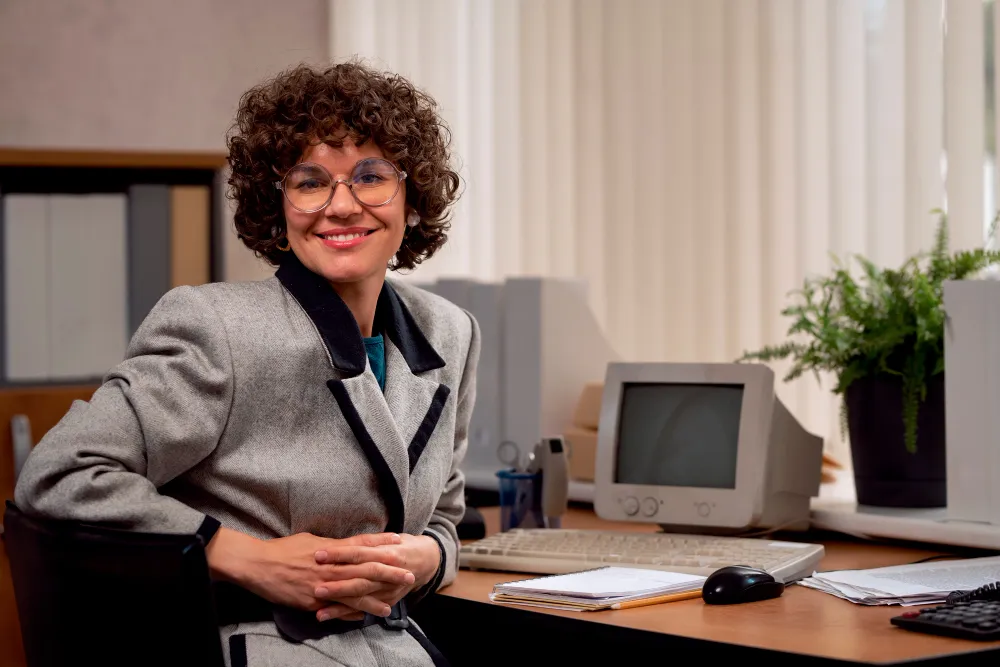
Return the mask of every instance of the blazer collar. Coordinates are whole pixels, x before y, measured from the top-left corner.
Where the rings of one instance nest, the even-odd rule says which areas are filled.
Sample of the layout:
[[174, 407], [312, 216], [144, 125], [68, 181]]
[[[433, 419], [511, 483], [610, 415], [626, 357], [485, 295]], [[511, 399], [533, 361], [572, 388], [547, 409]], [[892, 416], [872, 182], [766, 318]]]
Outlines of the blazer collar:
[[[315, 324], [336, 368], [350, 375], [358, 375], [364, 372], [367, 356], [360, 330], [352, 313], [326, 280], [303, 265], [293, 253], [289, 253], [275, 274], [284, 287], [292, 294]], [[411, 314], [387, 280], [379, 295], [375, 318], [375, 329], [388, 336], [400, 351], [411, 371], [416, 374], [444, 367], [445, 362], [425, 337]]]

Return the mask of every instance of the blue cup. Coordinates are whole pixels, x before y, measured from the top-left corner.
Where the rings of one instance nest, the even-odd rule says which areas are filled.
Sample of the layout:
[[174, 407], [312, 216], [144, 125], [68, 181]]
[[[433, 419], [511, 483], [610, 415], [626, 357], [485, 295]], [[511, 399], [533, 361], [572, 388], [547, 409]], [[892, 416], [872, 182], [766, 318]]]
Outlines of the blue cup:
[[496, 474], [499, 480], [499, 496], [501, 511], [501, 531], [505, 532], [514, 528], [545, 528], [541, 506], [541, 497], [542, 475], [540, 471], [535, 473], [519, 472], [512, 469], [498, 471]]

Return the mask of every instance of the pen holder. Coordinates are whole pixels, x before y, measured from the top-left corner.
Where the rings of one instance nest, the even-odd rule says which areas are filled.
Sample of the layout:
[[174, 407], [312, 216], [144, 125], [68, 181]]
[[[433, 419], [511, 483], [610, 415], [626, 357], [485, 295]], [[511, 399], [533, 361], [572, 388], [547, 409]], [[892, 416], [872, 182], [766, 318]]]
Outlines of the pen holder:
[[505, 532], [514, 528], [545, 528], [545, 523], [541, 505], [542, 473], [518, 472], [511, 469], [498, 471], [497, 476], [499, 480], [499, 496], [501, 511], [501, 531]]

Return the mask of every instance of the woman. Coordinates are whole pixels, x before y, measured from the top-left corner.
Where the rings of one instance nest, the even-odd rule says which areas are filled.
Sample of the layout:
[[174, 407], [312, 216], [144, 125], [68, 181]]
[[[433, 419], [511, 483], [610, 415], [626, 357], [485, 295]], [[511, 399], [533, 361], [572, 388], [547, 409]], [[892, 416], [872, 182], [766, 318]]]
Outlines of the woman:
[[229, 665], [432, 665], [444, 661], [407, 616], [405, 605], [454, 580], [458, 545], [455, 525], [464, 513], [462, 462], [474, 396], [479, 337], [476, 321], [449, 302], [409, 285], [385, 279], [386, 268], [409, 269], [430, 256], [446, 241], [449, 207], [457, 197], [458, 177], [449, 164], [447, 133], [432, 100], [403, 79], [348, 62], [320, 71], [301, 66], [249, 91], [242, 100], [229, 141], [230, 195], [236, 202], [235, 225], [245, 245], [278, 267], [274, 278], [259, 282], [175, 288], [162, 298], [133, 337], [124, 361], [111, 371], [89, 402], [78, 402], [35, 448], [18, 479], [15, 500], [25, 512], [39, 516], [102, 522], [139, 531], [201, 533], [217, 590], [224, 651]]

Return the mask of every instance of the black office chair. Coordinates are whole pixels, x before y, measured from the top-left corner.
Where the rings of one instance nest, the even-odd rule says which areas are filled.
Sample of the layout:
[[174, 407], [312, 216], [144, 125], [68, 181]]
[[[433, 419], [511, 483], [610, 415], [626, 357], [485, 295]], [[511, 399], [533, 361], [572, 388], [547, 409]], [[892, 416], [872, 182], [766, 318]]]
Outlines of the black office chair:
[[224, 664], [204, 546], [199, 536], [139, 533], [76, 523], [30, 519], [8, 500], [6, 507], [3, 538], [6, 544], [28, 667], [51, 667], [78, 664], [121, 665], [191, 665], [220, 667]]

